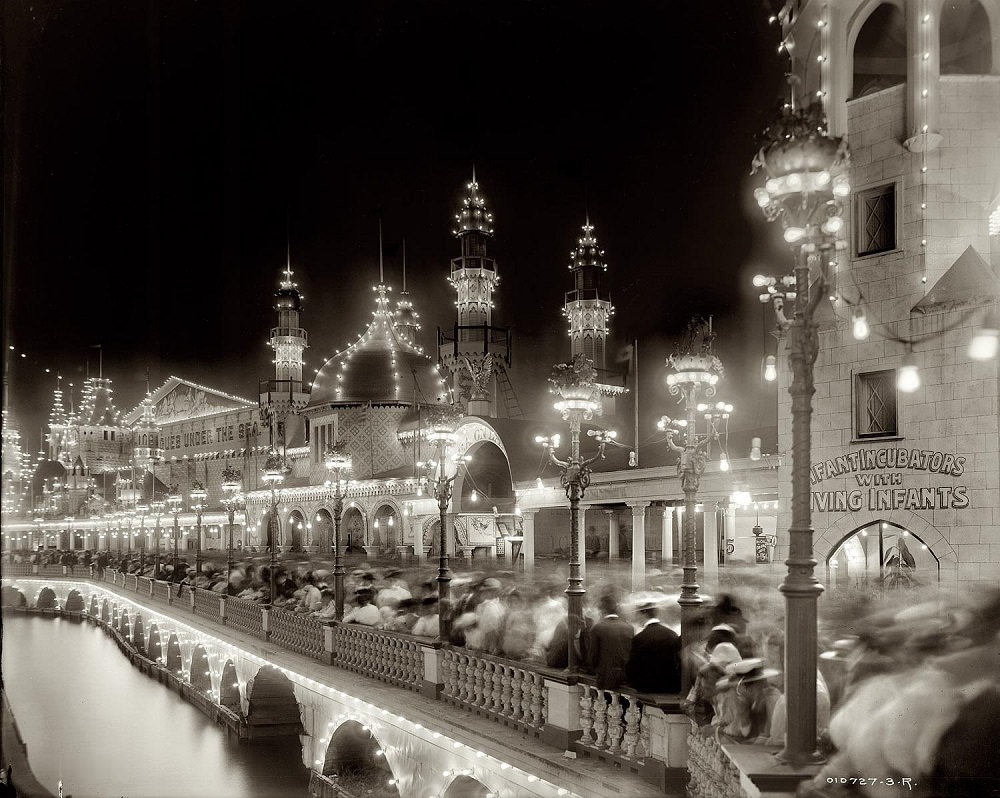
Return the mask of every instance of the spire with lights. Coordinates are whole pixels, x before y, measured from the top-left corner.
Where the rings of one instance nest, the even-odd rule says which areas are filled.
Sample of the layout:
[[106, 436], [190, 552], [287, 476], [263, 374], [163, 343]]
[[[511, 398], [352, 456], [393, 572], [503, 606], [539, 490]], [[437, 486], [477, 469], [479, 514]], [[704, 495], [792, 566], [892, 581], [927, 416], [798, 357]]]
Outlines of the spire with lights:
[[[521, 415], [504, 366], [510, 366], [510, 329], [492, 326], [493, 293], [500, 280], [494, 260], [486, 255], [486, 242], [493, 234], [493, 215], [488, 211], [473, 169], [472, 180], [465, 185], [466, 193], [455, 219], [457, 226], [452, 232], [461, 241], [461, 255], [452, 260], [449, 281], [456, 292], [457, 319], [452, 331], [438, 329], [438, 361], [451, 372], [455, 395], [462, 397], [468, 392], [470, 401], [469, 413], [491, 416], [497, 413], [490, 398], [498, 392], [489, 386], [496, 387], [496, 380], [503, 380], [502, 393], [510, 416]], [[471, 391], [462, 385], [467, 372]]]
[[596, 236], [588, 215], [576, 246], [570, 253], [571, 260], [569, 266], [574, 278], [574, 288], [565, 295], [563, 314], [568, 322], [573, 358], [580, 353], [589, 358], [600, 372], [606, 368], [606, 341], [609, 329], [609, 321], [614, 312], [609, 293], [603, 287], [603, 276], [607, 269], [603, 251], [599, 248]]
[[49, 432], [47, 437], [49, 446], [49, 460], [59, 461], [65, 464], [69, 461], [68, 440], [70, 425], [69, 417], [63, 405], [63, 391], [61, 385], [62, 379], [61, 375], [57, 375], [57, 386], [53, 392], [53, 402], [49, 418]]
[[140, 404], [141, 416], [134, 429], [134, 438], [135, 444], [133, 452], [136, 464], [143, 467], [154, 465], [163, 458], [163, 450], [160, 445], [160, 429], [155, 416], [155, 408], [149, 388], [148, 371], [147, 369], [147, 390], [145, 396]]
[[396, 306], [394, 321], [396, 329], [401, 340], [412, 346], [416, 343], [416, 333], [421, 327], [419, 320], [419, 315], [413, 308], [406, 285], [405, 239], [403, 245], [402, 288]]
[[271, 435], [274, 444], [274, 424], [304, 408], [309, 399], [308, 386], [303, 385], [304, 350], [308, 345], [307, 331], [300, 326], [300, 315], [302, 311], [302, 297], [293, 278], [289, 249], [288, 259], [275, 298], [274, 308], [277, 313], [277, 326], [270, 329], [269, 344], [273, 351], [274, 376], [272, 380], [262, 381], [259, 399], [261, 408], [268, 412], [272, 424]]

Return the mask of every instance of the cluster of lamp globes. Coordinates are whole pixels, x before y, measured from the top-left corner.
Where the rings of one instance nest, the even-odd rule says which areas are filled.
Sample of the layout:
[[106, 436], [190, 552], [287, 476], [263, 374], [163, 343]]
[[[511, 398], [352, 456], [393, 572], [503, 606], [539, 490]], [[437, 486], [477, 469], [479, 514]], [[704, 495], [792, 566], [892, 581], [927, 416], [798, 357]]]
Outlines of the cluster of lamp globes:
[[[975, 330], [968, 348], [968, 356], [975, 360], [984, 361], [996, 358], [1000, 347], [1000, 314], [995, 310], [989, 310], [983, 321]], [[902, 392], [911, 393], [917, 390], [921, 384], [918, 366], [910, 345], [904, 356], [897, 375], [897, 388]], [[769, 293], [760, 295], [762, 301], [781, 298], [793, 300], [796, 293], [789, 291], [779, 292], [775, 287], [777, 280], [763, 275], [756, 275], [753, 279], [753, 284], [757, 287], [766, 287]], [[855, 340], [863, 341], [868, 339], [871, 331], [863, 306], [857, 305], [852, 313], [852, 335]], [[765, 357], [763, 377], [766, 381], [773, 382], [777, 377], [777, 362], [774, 354]], [[790, 278], [782, 278], [782, 285], [788, 287]]]

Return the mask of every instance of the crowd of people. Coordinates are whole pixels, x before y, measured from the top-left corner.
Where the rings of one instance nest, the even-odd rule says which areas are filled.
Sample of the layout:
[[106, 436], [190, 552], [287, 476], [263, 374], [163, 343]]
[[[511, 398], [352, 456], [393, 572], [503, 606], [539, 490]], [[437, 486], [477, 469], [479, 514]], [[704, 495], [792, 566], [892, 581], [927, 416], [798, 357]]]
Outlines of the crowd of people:
[[[1000, 767], [990, 748], [1000, 729], [1000, 591], [949, 597], [941, 590], [925, 601], [913, 594], [829, 598], [820, 621], [820, 652], [816, 676], [817, 718], [821, 744], [830, 761], [816, 779], [800, 786], [802, 796], [896, 795], [888, 782], [860, 784], [860, 775], [877, 773], [926, 785], [924, 795], [1000, 796]], [[606, 691], [629, 687], [641, 693], [679, 693], [682, 661], [696, 677], [681, 703], [701, 734], [732, 742], [783, 745], [788, 722], [781, 669], [784, 653], [780, 597], [772, 586], [753, 585], [752, 575], [737, 595], [721, 594], [705, 604], [683, 641], [678, 634], [679, 610], [668, 579], [652, 590], [629, 594], [617, 588], [613, 579], [593, 580], [585, 596], [583, 615], [568, 623], [564, 578], [555, 574], [528, 582], [509, 572], [466, 572], [453, 574], [447, 611], [452, 622], [449, 643], [475, 651], [558, 669], [568, 667], [571, 645], [575, 661]], [[336, 617], [332, 570], [307, 561], [281, 560], [274, 575], [275, 595], [272, 602], [270, 564], [265, 557], [240, 562], [229, 571], [223, 562], [204, 561], [200, 570], [161, 554], [159, 572], [149, 554], [48, 551], [4, 553], [5, 560], [99, 571], [110, 568], [200, 587], [323, 619]], [[440, 630], [438, 586], [433, 570], [354, 562], [346, 575], [344, 622], [436, 639]]]

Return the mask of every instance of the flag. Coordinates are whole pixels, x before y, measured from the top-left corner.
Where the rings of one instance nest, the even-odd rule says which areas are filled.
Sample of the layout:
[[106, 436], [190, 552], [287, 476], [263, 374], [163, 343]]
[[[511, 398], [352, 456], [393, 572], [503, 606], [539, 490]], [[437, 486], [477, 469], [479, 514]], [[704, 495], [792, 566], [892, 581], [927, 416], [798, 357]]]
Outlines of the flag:
[[616, 358], [616, 362], [621, 363], [626, 363], [626, 373], [631, 373], [632, 369], [632, 365], [634, 358], [635, 348], [634, 343], [629, 343], [619, 349], [618, 354]]

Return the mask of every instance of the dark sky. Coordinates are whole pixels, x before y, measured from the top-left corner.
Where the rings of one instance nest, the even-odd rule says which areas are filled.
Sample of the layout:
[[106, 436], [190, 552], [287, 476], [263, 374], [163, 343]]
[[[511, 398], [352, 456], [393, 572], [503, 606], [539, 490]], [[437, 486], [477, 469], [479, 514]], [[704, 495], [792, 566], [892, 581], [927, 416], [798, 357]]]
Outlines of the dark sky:
[[400, 241], [406, 240], [408, 288], [424, 323], [422, 344], [431, 349], [436, 327], [455, 320], [447, 268], [459, 245], [450, 234], [453, 213], [473, 165], [497, 224], [491, 250], [502, 276], [494, 322], [514, 327], [515, 385], [526, 411], [550, 415], [544, 381], [553, 362], [569, 357], [560, 306], [570, 283], [568, 255], [588, 211], [609, 263], [608, 282], [616, 306], [613, 348], [639, 337], [643, 414], [655, 417], [674, 407], [662, 386], [663, 359], [692, 313], [713, 314], [730, 384], [719, 391], [735, 401], [742, 425], [757, 425], [775, 389], [759, 391], [759, 359], [774, 346], [749, 278], [755, 271], [788, 269], [789, 257], [752, 202], [749, 168], [755, 137], [781, 94], [783, 69], [766, 1], [728, 0], [717, 2], [377, 2], [174, 0], [17, 0], [3, 4], [4, 96], [4, 344], [16, 346], [11, 369], [11, 405], [32, 452], [49, 407], [55, 370], [79, 386], [86, 368], [97, 369], [96, 343], [103, 345], [105, 374], [114, 378], [119, 408], [131, 408], [141, 396], [147, 366], [154, 386], [173, 374], [252, 398], [271, 369], [266, 337], [274, 318], [271, 302], [288, 248], [305, 301], [308, 375], [361, 330], [372, 312], [371, 287], [378, 280], [378, 219], [382, 217], [387, 281], [400, 288]]

